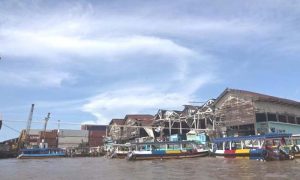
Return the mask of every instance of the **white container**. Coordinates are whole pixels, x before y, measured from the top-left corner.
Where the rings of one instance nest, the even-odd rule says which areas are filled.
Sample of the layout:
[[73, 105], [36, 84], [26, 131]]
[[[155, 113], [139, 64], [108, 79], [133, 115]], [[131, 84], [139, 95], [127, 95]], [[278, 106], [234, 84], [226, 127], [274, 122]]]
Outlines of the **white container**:
[[58, 137], [58, 144], [70, 143], [71, 144], [75, 143], [79, 144], [83, 142], [84, 143], [88, 142], [88, 137]]
[[60, 132], [59, 133], [58, 136], [61, 137], [88, 137], [89, 133], [89, 131], [87, 130], [75, 130], [62, 129], [58, 131]]

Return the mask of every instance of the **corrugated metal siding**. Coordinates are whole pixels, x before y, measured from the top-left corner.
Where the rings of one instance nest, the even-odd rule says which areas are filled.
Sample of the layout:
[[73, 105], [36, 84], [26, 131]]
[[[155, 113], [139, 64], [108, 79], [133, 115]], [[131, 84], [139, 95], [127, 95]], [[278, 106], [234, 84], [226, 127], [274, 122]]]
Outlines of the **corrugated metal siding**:
[[31, 129], [29, 132], [30, 135], [39, 135], [40, 131], [43, 131], [39, 129]]
[[89, 131], [85, 130], [68, 130], [64, 129], [59, 131], [59, 135], [57, 136], [62, 137], [88, 137], [89, 133]]
[[58, 142], [59, 144], [68, 143], [75, 143], [79, 144], [83, 142], [88, 142], [88, 137], [58, 137]]
[[106, 131], [89, 131], [89, 138], [93, 138], [102, 137], [106, 135]]
[[100, 138], [90, 138], [89, 141], [88, 145], [91, 147], [93, 147], [102, 146], [103, 144], [103, 138], [102, 137]]
[[40, 132], [40, 138], [50, 139], [53, 138], [57, 138], [58, 134], [57, 136], [57, 132]]

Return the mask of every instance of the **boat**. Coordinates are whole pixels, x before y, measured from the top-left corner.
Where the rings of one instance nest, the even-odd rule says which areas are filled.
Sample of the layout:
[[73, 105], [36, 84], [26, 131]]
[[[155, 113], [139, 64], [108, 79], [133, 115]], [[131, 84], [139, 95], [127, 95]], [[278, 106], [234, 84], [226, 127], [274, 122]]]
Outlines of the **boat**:
[[208, 147], [207, 149], [205, 145], [198, 143], [194, 141], [165, 141], [161, 142], [151, 142], [135, 143], [131, 143], [132, 147], [133, 150], [128, 153], [127, 155], [127, 159], [130, 160], [141, 160], [162, 159], [173, 159], [188, 158], [192, 158], [208, 156], [209, 152]]
[[291, 150], [294, 154], [295, 158], [300, 158], [300, 134], [293, 134], [291, 138], [292, 143]]
[[127, 144], [114, 144], [110, 145], [113, 147], [111, 149], [107, 151], [106, 157], [113, 158], [123, 159], [127, 156], [128, 152], [130, 152], [132, 148], [130, 147], [133, 146], [129, 143], [125, 143]]
[[272, 134], [259, 135], [247, 136], [231, 137], [217, 138], [212, 140], [211, 154], [216, 156], [231, 157], [231, 158], [238, 157], [247, 157], [250, 159], [273, 160], [281, 160], [294, 159], [294, 153], [290, 149], [291, 146], [290, 143], [291, 134], [282, 134], [270, 133]]
[[17, 158], [20, 159], [26, 159], [43, 158], [54, 158], [65, 157], [66, 154], [64, 149], [58, 148], [34, 148], [30, 149], [21, 149], [20, 152], [21, 152], [18, 156]]

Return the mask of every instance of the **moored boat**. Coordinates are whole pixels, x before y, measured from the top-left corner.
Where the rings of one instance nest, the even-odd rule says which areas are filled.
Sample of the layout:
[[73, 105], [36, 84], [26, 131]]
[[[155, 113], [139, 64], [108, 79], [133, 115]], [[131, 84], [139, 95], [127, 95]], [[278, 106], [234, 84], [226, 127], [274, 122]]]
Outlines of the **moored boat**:
[[107, 152], [106, 157], [113, 158], [115, 158], [124, 159], [131, 150], [132, 148], [131, 149], [131, 144], [129, 143], [125, 143], [127, 144], [114, 144], [110, 145], [113, 147], [108, 151]]
[[233, 157], [248, 157], [251, 159], [276, 160], [282, 160], [293, 159], [294, 155], [292, 151], [290, 151], [290, 144], [289, 146], [291, 134], [277, 134], [273, 134], [257, 135], [249, 136], [231, 137], [217, 138], [212, 140], [212, 154], [216, 156]]
[[21, 149], [21, 152], [17, 158], [20, 159], [27, 159], [44, 158], [54, 158], [65, 157], [66, 154], [64, 149], [58, 148], [35, 148], [31, 149]]
[[292, 143], [291, 150], [294, 154], [295, 158], [300, 158], [300, 134], [293, 134], [291, 138]]
[[209, 152], [209, 150], [204, 146], [206, 145], [199, 144], [194, 141], [166, 141], [162, 142], [152, 142], [136, 143], [132, 143], [132, 148], [135, 150], [133, 150], [127, 154], [127, 159], [130, 160], [139, 160], [160, 159], [171, 159], [188, 158], [192, 158], [208, 156]]

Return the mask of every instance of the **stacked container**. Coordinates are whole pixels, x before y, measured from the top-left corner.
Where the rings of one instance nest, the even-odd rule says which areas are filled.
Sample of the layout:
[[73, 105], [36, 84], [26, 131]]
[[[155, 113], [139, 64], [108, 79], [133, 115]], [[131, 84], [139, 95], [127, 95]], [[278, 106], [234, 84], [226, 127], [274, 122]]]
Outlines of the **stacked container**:
[[58, 147], [60, 148], [77, 147], [81, 145], [87, 144], [88, 142], [89, 132], [86, 130], [69, 130], [63, 129], [59, 131], [58, 136]]
[[[40, 134], [39, 140], [40, 144], [42, 142], [47, 143], [49, 148], [56, 148], [58, 144], [57, 143], [58, 134], [57, 136], [57, 130], [52, 130], [54, 131], [47, 131], [45, 132], [41, 131]], [[45, 141], [42, 141], [43, 140]]]
[[89, 147], [95, 147], [102, 146], [103, 144], [103, 138], [105, 137], [106, 133], [106, 131], [94, 130], [90, 130], [89, 133]]
[[39, 137], [40, 130], [35, 129], [31, 129], [29, 132], [28, 139], [29, 144], [32, 146], [37, 146], [39, 144], [39, 140], [40, 136]]

